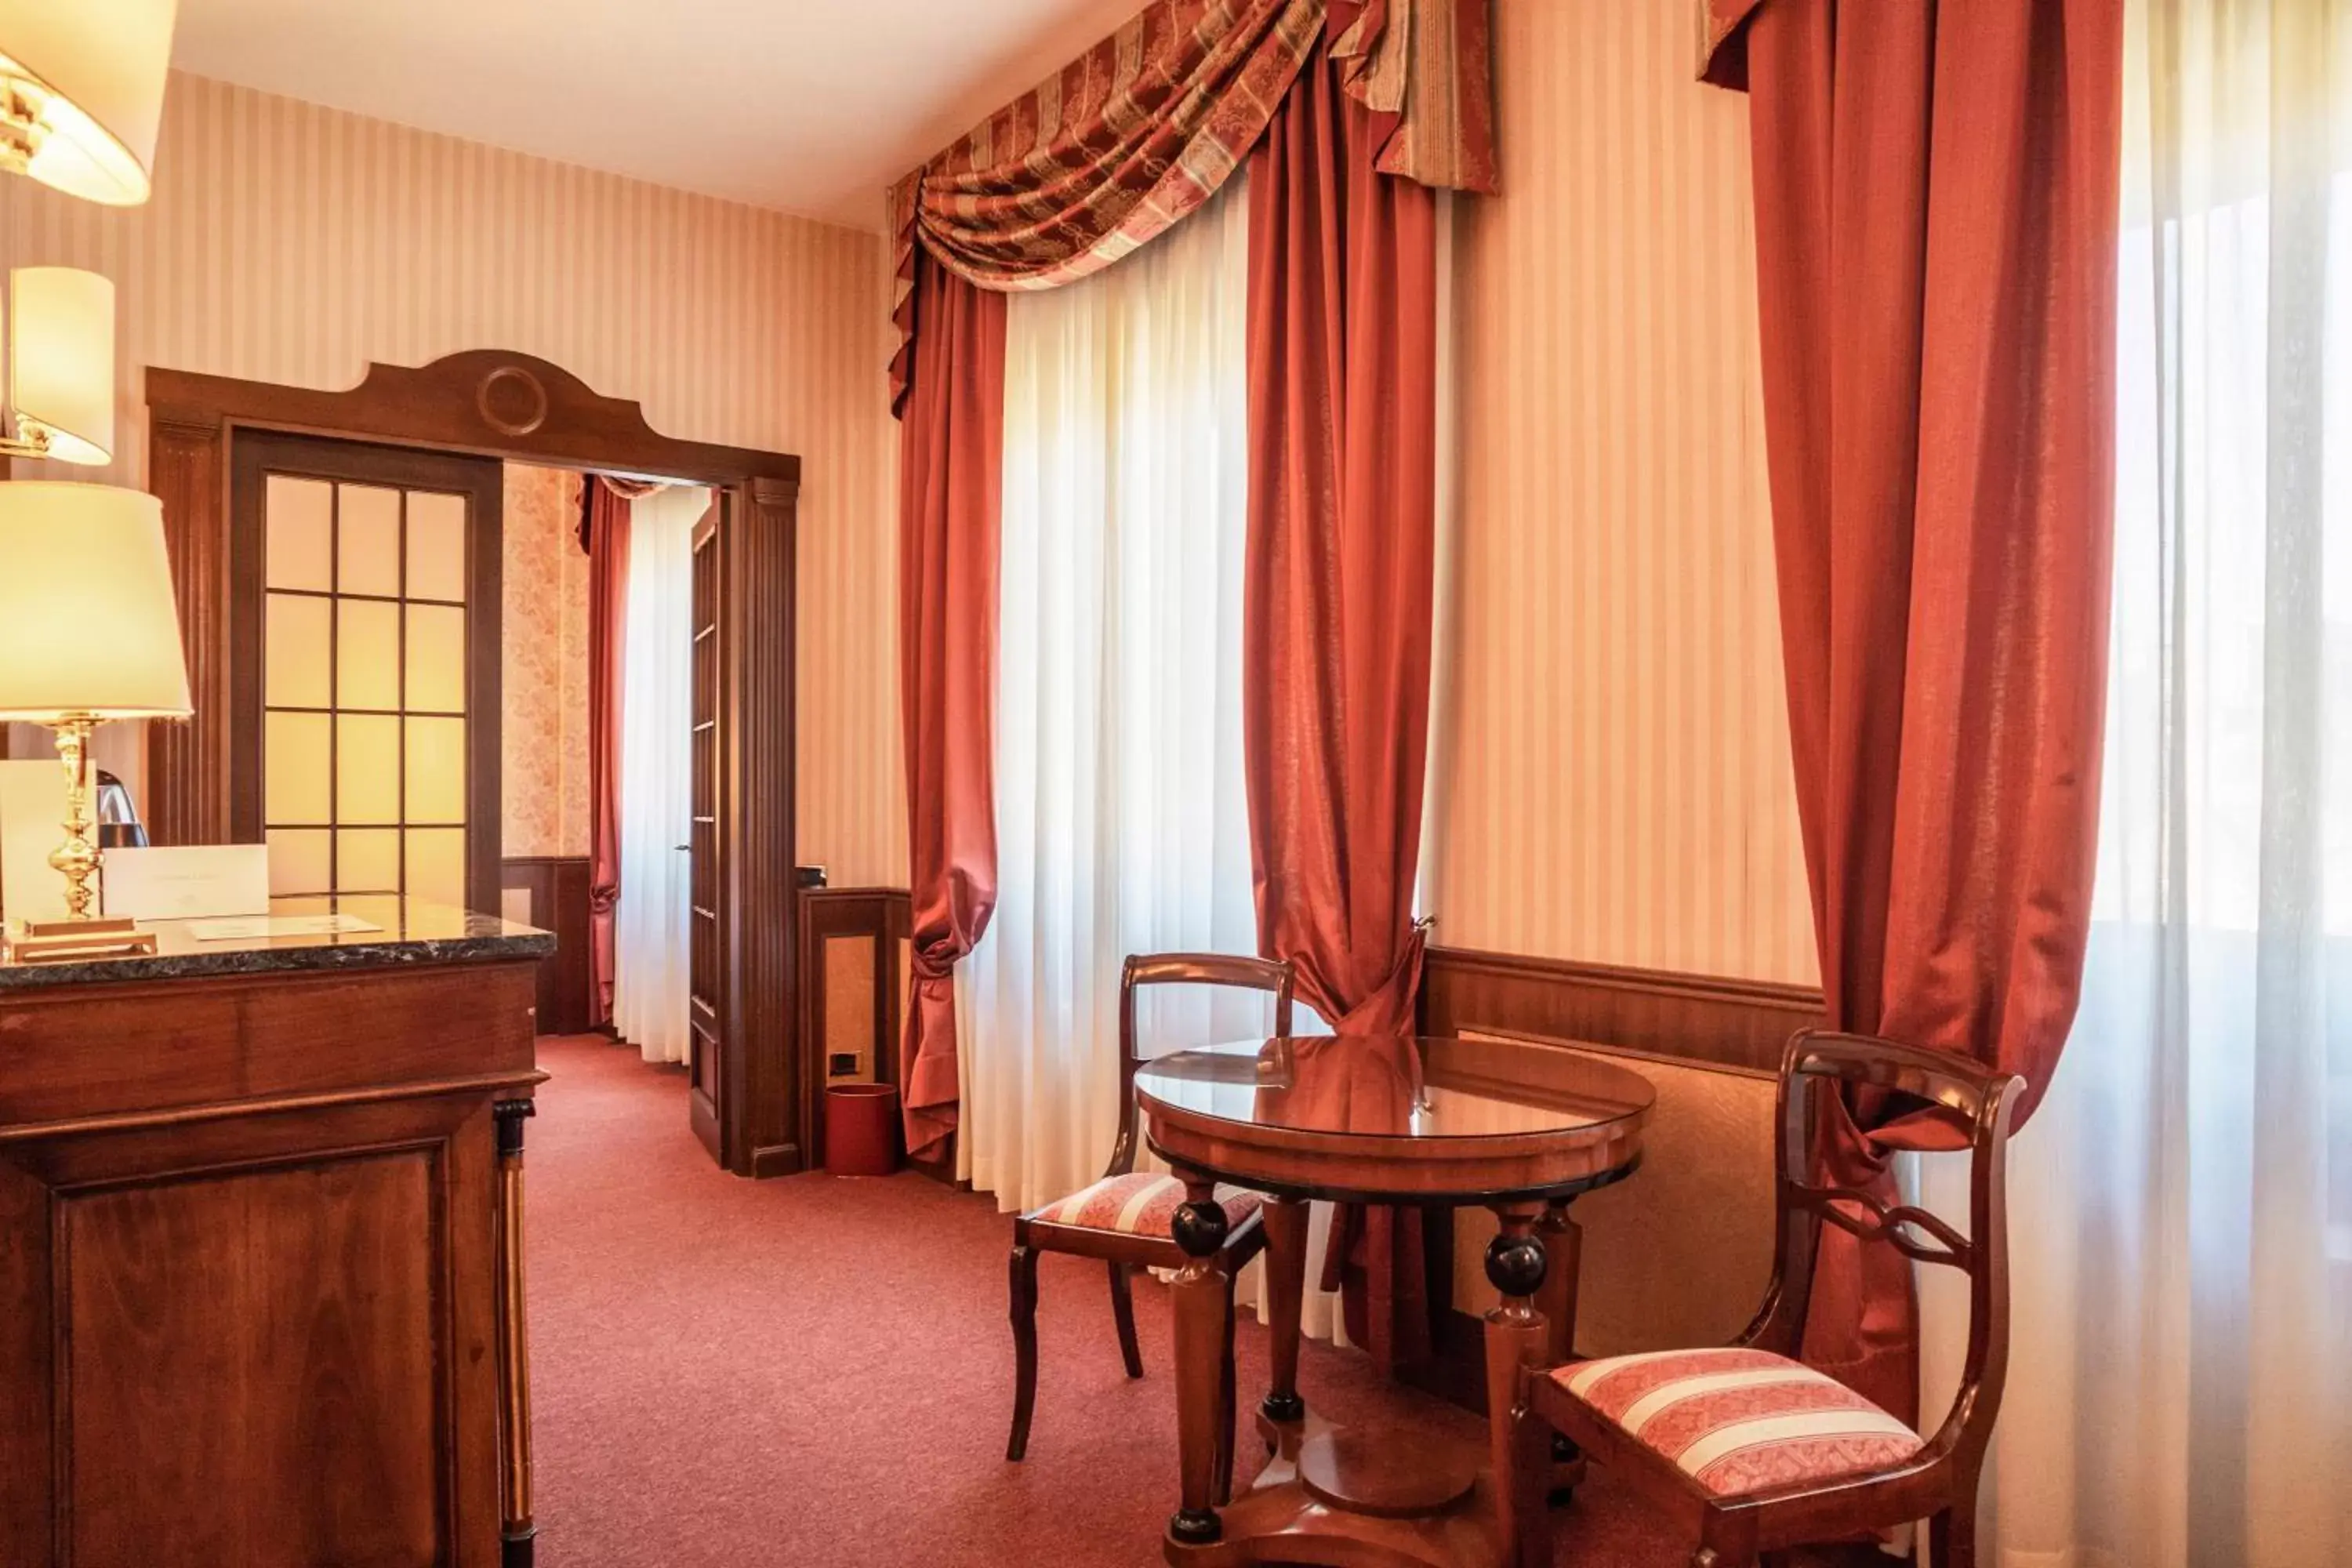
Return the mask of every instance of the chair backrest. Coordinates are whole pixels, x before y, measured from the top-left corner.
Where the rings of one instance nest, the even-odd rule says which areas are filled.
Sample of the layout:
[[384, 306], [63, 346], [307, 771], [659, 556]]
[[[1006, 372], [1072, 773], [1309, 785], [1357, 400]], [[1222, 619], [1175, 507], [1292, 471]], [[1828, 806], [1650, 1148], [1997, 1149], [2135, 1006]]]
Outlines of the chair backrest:
[[1137, 994], [1141, 987], [1166, 984], [1193, 984], [1232, 987], [1270, 993], [1275, 996], [1275, 1035], [1287, 1037], [1292, 1028], [1294, 974], [1288, 962], [1210, 953], [1130, 954], [1122, 972], [1119, 1009], [1120, 1080], [1120, 1131], [1106, 1173], [1107, 1176], [1131, 1173], [1137, 1154], [1138, 1116], [1134, 1085], [1141, 1060], [1138, 1037]]
[[[1748, 1340], [1793, 1356], [1801, 1342], [1820, 1225], [1826, 1222], [1874, 1244], [1890, 1246], [1915, 1262], [1958, 1268], [1970, 1279], [1969, 1339], [1959, 1389], [1945, 1421], [1929, 1441], [1930, 1458], [1958, 1452], [1971, 1465], [1980, 1462], [2002, 1394], [2009, 1345], [2009, 1281], [2005, 1184], [2006, 1146], [2022, 1079], [1958, 1056], [1865, 1036], [1807, 1029], [1791, 1037], [1782, 1058], [1776, 1122], [1778, 1242], [1772, 1289]], [[1966, 1236], [1932, 1213], [1909, 1205], [1883, 1203], [1864, 1191], [1822, 1185], [1814, 1175], [1813, 1134], [1824, 1095], [1875, 1090], [1882, 1116], [1932, 1110], [1960, 1135], [1970, 1157], [1970, 1216]]]

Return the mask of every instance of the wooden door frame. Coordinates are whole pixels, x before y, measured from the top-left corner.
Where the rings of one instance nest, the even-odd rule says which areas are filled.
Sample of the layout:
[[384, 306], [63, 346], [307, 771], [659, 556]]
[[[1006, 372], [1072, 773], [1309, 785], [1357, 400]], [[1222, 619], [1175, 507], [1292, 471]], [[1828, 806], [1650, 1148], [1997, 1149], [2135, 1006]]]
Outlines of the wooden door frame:
[[729, 783], [720, 798], [721, 842], [730, 851], [720, 890], [729, 968], [721, 1162], [739, 1173], [767, 1176], [801, 1169], [803, 1078], [793, 1045], [798, 992], [794, 827], [796, 455], [673, 439], [652, 430], [636, 402], [602, 396], [562, 368], [524, 353], [474, 349], [415, 368], [373, 363], [357, 388], [329, 392], [162, 368], [148, 369], [149, 489], [162, 500], [195, 717], [149, 724], [148, 825], [158, 845], [231, 841], [233, 699], [239, 653], [232, 622], [230, 456], [238, 431], [278, 432], [453, 452], [552, 467], [625, 472], [707, 485], [720, 492], [728, 542], [720, 562], [722, 603], [735, 611], [723, 646], [720, 718]]

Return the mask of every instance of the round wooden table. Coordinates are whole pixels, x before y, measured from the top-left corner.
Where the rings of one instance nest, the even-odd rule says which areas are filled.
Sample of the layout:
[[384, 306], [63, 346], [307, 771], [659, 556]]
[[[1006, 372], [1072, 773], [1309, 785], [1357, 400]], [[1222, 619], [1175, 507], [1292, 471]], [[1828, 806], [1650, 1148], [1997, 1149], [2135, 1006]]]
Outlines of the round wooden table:
[[[1268, 1563], [1504, 1568], [1516, 1563], [1524, 1521], [1546, 1498], [1512, 1496], [1511, 1418], [1523, 1370], [1564, 1361], [1573, 1314], [1576, 1229], [1565, 1212], [1575, 1196], [1633, 1173], [1654, 1093], [1646, 1079], [1578, 1053], [1507, 1042], [1335, 1036], [1274, 1038], [1169, 1055], [1144, 1067], [1137, 1080], [1150, 1144], [1188, 1187], [1172, 1232], [1190, 1260], [1172, 1283], [1182, 1502], [1166, 1528], [1165, 1560], [1192, 1568]], [[1296, 1385], [1308, 1199], [1399, 1205], [1485, 1205], [1501, 1224], [1485, 1266], [1503, 1300], [1485, 1320], [1489, 1437], [1483, 1454], [1370, 1429], [1338, 1431], [1309, 1416]], [[1222, 1373], [1229, 1296], [1215, 1258], [1228, 1223], [1213, 1193], [1220, 1181], [1265, 1192], [1274, 1384], [1259, 1408], [1259, 1425], [1275, 1455], [1250, 1491], [1220, 1510], [1215, 1479], [1231, 1418]]]

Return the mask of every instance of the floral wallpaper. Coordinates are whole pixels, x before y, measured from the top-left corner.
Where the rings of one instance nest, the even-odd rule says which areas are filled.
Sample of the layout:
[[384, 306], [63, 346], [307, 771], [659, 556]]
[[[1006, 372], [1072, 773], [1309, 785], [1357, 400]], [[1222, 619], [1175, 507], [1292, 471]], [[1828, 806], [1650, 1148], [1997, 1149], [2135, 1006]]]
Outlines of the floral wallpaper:
[[510, 463], [505, 468], [503, 555], [502, 742], [503, 852], [506, 857], [585, 856], [589, 848], [587, 761], [588, 668], [587, 647], [588, 564], [575, 536], [581, 479], [570, 471]]

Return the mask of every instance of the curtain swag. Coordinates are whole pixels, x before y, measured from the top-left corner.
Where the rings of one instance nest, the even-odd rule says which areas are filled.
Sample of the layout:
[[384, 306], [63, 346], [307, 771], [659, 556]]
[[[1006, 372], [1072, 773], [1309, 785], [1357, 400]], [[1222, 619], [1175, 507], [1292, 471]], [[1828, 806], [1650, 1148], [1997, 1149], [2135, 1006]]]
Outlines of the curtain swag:
[[[1325, 30], [1330, 0], [1155, 0], [1111, 36], [901, 180], [890, 194], [895, 272], [893, 311], [900, 340], [890, 371], [893, 412], [903, 415], [911, 376], [917, 247], [964, 280], [993, 292], [1047, 289], [1073, 282], [1117, 261], [1199, 208], [1245, 163]], [[1330, 49], [1348, 91], [1377, 116], [1379, 170], [1424, 184], [1490, 193], [1496, 188], [1489, 0], [1371, 0], [1354, 11]]]
[[581, 490], [581, 501], [575, 529], [576, 539], [583, 554], [591, 553], [594, 515], [599, 491], [625, 503], [648, 496], [666, 487], [667, 481], [633, 479], [619, 476], [592, 473], [583, 479]]

